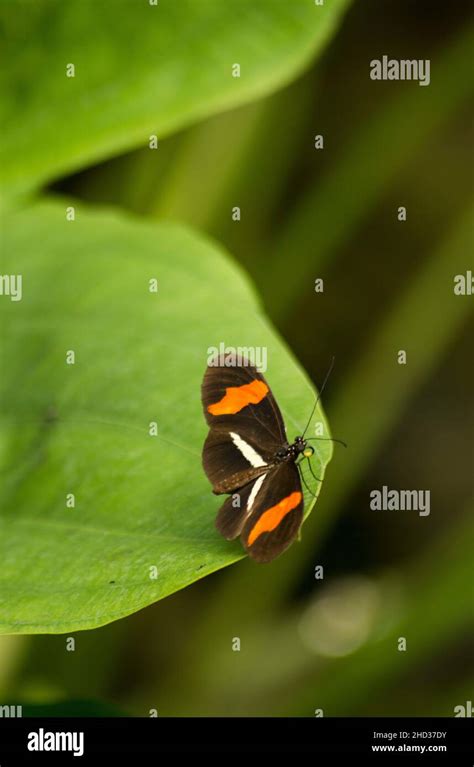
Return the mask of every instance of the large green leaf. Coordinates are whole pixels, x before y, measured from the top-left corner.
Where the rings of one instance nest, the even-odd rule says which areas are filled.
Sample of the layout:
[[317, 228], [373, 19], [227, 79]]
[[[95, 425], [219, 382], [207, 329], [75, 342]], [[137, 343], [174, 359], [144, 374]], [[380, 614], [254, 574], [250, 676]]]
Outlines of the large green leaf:
[[[22, 274], [22, 301], [12, 301], [5, 295], [0, 298], [2, 318], [2, 424], [0, 434], [3, 475], [0, 524], [0, 631], [7, 633], [63, 632], [99, 626], [139, 609], [242, 557], [241, 545], [224, 541], [214, 529], [213, 519], [221, 500], [213, 496], [201, 466], [200, 452], [206, 432], [200, 401], [200, 384], [210, 347], [220, 344], [268, 348], [268, 378], [281, 405], [291, 439], [303, 427], [314, 401], [315, 391], [260, 312], [258, 303], [243, 274], [214, 245], [178, 225], [140, 223], [112, 212], [92, 212], [76, 207], [76, 221], [66, 221], [66, 202], [45, 202], [11, 216], [5, 232], [3, 274]], [[316, 470], [321, 477], [331, 453], [330, 442], [320, 442]], [[149, 436], [149, 422], [158, 423], [158, 436]], [[158, 279], [158, 293], [149, 292], [149, 280]], [[75, 494], [75, 508], [66, 507], [66, 495]], [[75, 351], [75, 364], [66, 364], [66, 352]], [[152, 565], [158, 568], [158, 579], [149, 578]], [[256, 580], [262, 566], [255, 565]]]
[[[161, 137], [195, 120], [263, 95], [291, 80], [329, 38], [348, 0], [329, 0], [321, 7], [308, 0], [161, 0], [155, 5], [146, 0], [11, 0], [0, 8], [0, 26], [5, 38], [8, 67], [2, 67], [0, 78], [0, 103], [2, 130], [0, 164], [5, 185], [14, 193], [127, 149], [147, 144], [152, 132]], [[232, 65], [240, 64], [241, 78], [232, 77]], [[75, 65], [75, 77], [66, 77], [66, 65]]]

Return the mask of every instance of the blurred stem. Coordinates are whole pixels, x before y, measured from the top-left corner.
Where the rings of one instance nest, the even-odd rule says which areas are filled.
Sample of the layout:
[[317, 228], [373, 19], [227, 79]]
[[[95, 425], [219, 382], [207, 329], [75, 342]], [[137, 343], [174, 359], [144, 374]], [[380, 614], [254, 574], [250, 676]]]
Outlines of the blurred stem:
[[[292, 148], [298, 144], [309, 106], [314, 99], [315, 87], [313, 77], [302, 77], [294, 84], [266, 99], [214, 117], [191, 129], [182, 137], [169, 174], [161, 179], [147, 207], [151, 214], [163, 218], [173, 218], [205, 230], [231, 246], [242, 238], [242, 251], [248, 250], [248, 243], [259, 237], [267, 225], [289, 173], [293, 156]], [[233, 222], [231, 213], [234, 206], [241, 207], [241, 222]]]
[[[313, 71], [266, 100], [251, 140], [248, 144], [245, 158], [242, 157], [232, 184], [228, 185], [227, 196], [223, 198], [210, 227], [211, 234], [224, 242], [231, 252], [253, 273], [264, 249], [263, 242], [269, 238], [278, 207], [292, 171], [298, 147], [306, 142], [305, 134], [308, 116], [318, 95], [318, 84]], [[236, 203], [242, 207], [242, 223], [232, 222], [229, 212]]]
[[2, 635], [0, 638], [0, 700], [6, 704], [5, 694], [10, 688], [12, 679], [18, 671], [22, 663], [27, 652], [28, 647], [31, 643], [31, 637], [15, 635]]
[[176, 219], [202, 229], [207, 229], [219, 208], [221, 199], [227, 195], [227, 190], [237, 172], [262, 112], [263, 106], [258, 102], [235, 111], [228, 112], [208, 120], [190, 130], [174, 160], [171, 171], [166, 180], [166, 184], [161, 184], [155, 199], [150, 201], [148, 212], [156, 217]]
[[[161, 141], [158, 136], [158, 146], [155, 150], [148, 147], [136, 151], [122, 160], [124, 168], [116, 180], [112, 180], [112, 185], [119, 186], [120, 194], [117, 204], [142, 215], [147, 213], [153, 203], [152, 199], [158, 185], [164, 185], [176, 159], [179, 155], [186, 140], [187, 133], [180, 132]], [[109, 180], [109, 189], [111, 185]]]
[[[455, 296], [453, 292], [453, 276], [462, 271], [472, 244], [472, 209], [470, 205], [455, 229], [430, 260], [425, 263], [404, 294], [375, 331], [371, 342], [341, 392], [336, 392], [335, 403], [327, 412], [333, 433], [342, 436], [349, 443], [349, 449], [336, 451], [315, 510], [305, 522], [301, 543], [294, 545], [284, 556], [265, 566], [258, 566], [247, 560], [237, 563], [227, 574], [207, 614], [200, 622], [187, 649], [188, 657], [181, 662], [193, 674], [193, 658], [200, 657], [204, 666], [206, 657], [212, 655], [213, 647], [209, 647], [209, 635], [216, 641], [242, 631], [252, 621], [264, 622], [286, 598], [302, 577], [314, 583], [314, 566], [319, 563], [316, 551], [322, 536], [356, 486], [364, 471], [396, 424], [407, 403], [443, 355], [470, 315], [471, 307], [469, 296]], [[398, 349], [407, 349], [407, 365], [397, 365]]]
[[[279, 229], [278, 238], [273, 247], [271, 271], [266, 269], [266, 262], [261, 263], [265, 271], [261, 281], [265, 301], [271, 316], [281, 324], [291, 313], [294, 303], [313, 281], [315, 268], [319, 274], [334, 252], [346, 243], [401, 167], [406, 164], [432, 132], [437, 130], [457, 112], [472, 94], [472, 69], [468, 64], [474, 44], [472, 24], [447, 47], [433, 68], [434, 82], [428, 88], [409, 88], [380, 110], [370, 122], [363, 125], [347, 145], [336, 166], [330, 168], [325, 178], [317, 180], [295, 209], [285, 227]], [[288, 270], [289, 260], [293, 267]]]

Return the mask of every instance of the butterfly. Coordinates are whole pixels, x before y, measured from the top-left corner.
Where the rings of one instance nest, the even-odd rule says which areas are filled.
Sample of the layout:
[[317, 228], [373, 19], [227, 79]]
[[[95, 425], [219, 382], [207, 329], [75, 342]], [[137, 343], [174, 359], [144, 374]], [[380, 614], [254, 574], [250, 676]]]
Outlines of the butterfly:
[[201, 392], [204, 414], [210, 429], [204, 444], [202, 456], [203, 467], [215, 494], [230, 494], [219, 510], [215, 525], [224, 538], [232, 540], [239, 536], [245, 551], [259, 563], [269, 562], [286, 550], [297, 536], [303, 520], [304, 501], [298, 459], [311, 457], [314, 451], [303, 436], [297, 436], [292, 444], [288, 442], [281, 412], [269, 386], [260, 372], [246, 359], [232, 352], [225, 357], [211, 360], [204, 375]]

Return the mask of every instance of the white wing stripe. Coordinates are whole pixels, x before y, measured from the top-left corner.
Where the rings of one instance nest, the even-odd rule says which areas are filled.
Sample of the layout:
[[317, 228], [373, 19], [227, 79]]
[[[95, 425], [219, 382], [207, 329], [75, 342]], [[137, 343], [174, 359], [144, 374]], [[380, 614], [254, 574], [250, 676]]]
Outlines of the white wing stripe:
[[247, 512], [250, 512], [253, 506], [253, 504], [257, 495], [266, 476], [266, 473], [256, 480], [254, 485], [249, 496], [247, 504]]
[[237, 433], [230, 432], [230, 435], [234, 444], [240, 451], [247, 461], [255, 468], [266, 466], [266, 464], [262, 457], [255, 451], [253, 447], [243, 440]]

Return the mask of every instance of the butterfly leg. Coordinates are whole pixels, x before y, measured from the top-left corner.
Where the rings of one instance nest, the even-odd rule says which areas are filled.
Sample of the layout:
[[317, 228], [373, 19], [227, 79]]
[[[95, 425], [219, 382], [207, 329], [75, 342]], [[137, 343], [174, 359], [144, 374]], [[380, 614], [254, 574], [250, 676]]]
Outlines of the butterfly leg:
[[300, 475], [302, 480], [305, 487], [311, 495], [315, 498], [316, 498], [316, 496], [309, 487], [307, 483], [303, 474], [302, 468], [300, 464], [299, 465], [300, 471]]

